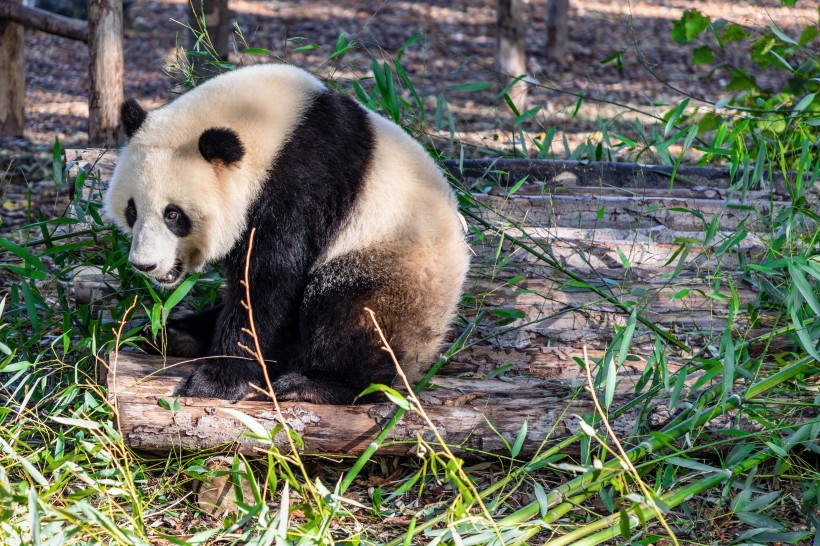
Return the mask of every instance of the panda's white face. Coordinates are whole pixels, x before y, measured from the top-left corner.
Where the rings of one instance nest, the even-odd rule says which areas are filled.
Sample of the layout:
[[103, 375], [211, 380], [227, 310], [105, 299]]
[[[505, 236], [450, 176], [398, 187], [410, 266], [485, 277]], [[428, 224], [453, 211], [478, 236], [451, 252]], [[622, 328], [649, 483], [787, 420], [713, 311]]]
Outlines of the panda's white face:
[[123, 126], [130, 142], [122, 151], [105, 197], [104, 209], [109, 218], [133, 238], [129, 259], [134, 266], [163, 288], [175, 287], [186, 274], [201, 270], [206, 263], [220, 260], [227, 255], [245, 231], [250, 205], [258, 196], [273, 161], [314, 95], [326, 89], [321, 82], [300, 69], [285, 65], [259, 65], [240, 69], [212, 79], [149, 114], [133, 100], [126, 101], [121, 110]]
[[182, 150], [167, 150], [148, 149], [137, 145], [128, 147], [121, 157], [114, 180], [106, 195], [105, 210], [124, 232], [130, 233], [132, 239], [129, 260], [133, 267], [147, 276], [160, 287], [168, 289], [177, 285], [187, 273], [200, 271], [213, 252], [213, 230], [208, 227], [216, 219], [201, 212], [207, 210], [219, 212], [220, 208], [215, 190], [218, 186], [214, 169], [194, 150], [189, 154]]

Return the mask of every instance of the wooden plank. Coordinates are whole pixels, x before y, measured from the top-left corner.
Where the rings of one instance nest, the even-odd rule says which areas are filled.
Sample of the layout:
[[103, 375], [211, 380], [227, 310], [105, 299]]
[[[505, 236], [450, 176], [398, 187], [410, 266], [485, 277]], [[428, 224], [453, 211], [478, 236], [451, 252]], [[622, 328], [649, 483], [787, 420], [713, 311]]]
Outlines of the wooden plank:
[[[484, 344], [471, 346], [457, 353], [441, 370], [441, 375], [460, 374], [482, 377], [504, 366], [509, 366], [509, 370], [503, 373], [503, 376], [521, 376], [539, 379], [559, 379], [576, 386], [584, 380], [576, 363], [584, 360], [583, 346], [531, 346], [520, 348], [508, 348]], [[628, 361], [623, 364], [619, 371], [619, 382], [618, 389], [626, 394], [634, 389], [647, 365], [649, 351], [645, 354], [631, 353]], [[599, 362], [603, 357], [605, 351], [597, 349], [587, 349], [587, 355], [592, 362]], [[680, 359], [672, 357], [668, 361], [670, 374], [680, 369]]]
[[[471, 245], [474, 252], [472, 266], [475, 271], [494, 276], [501, 270], [496, 264], [503, 263], [503, 269], [513, 275], [552, 277], [557, 272], [536, 254], [545, 256], [565, 268], [590, 279], [631, 279], [648, 282], [674, 272], [682, 280], [706, 276], [719, 269], [727, 273], [737, 269], [741, 261], [747, 262], [764, 249], [760, 236], [750, 233], [727, 252], [720, 248], [733, 233], [718, 232], [707, 248], [696, 242], [703, 238], [703, 233], [671, 230], [661, 227], [643, 230], [517, 227], [504, 227], [494, 231], [484, 231], [482, 240], [472, 240]], [[522, 245], [530, 247], [534, 253], [525, 249]]]

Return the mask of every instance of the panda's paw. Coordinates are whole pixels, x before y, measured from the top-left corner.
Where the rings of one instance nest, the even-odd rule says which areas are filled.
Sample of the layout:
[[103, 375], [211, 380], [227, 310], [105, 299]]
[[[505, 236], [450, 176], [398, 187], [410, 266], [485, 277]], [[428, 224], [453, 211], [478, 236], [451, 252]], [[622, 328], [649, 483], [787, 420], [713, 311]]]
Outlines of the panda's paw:
[[234, 402], [256, 396], [257, 392], [250, 383], [257, 383], [256, 378], [229, 369], [230, 364], [224, 363], [206, 363], [201, 365], [186, 379], [177, 388], [173, 394], [183, 397], [216, 398]]
[[198, 339], [185, 330], [176, 329], [169, 318], [165, 333], [167, 346], [167, 355], [188, 358], [194, 358], [199, 357], [206, 353], [208, 348], [200, 339]]
[[347, 404], [352, 402], [355, 394], [345, 387], [337, 383], [321, 379], [310, 378], [298, 372], [288, 372], [277, 378], [273, 383], [275, 393], [279, 401], [298, 401], [319, 404]]

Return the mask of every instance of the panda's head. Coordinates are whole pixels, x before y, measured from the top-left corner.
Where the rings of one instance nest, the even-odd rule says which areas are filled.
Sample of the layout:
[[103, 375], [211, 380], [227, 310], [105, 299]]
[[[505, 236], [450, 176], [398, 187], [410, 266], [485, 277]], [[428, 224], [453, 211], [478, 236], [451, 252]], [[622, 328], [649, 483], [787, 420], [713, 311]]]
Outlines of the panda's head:
[[104, 201], [105, 212], [132, 240], [129, 257], [132, 266], [150, 278], [155, 284], [167, 289], [176, 286], [186, 274], [200, 270], [207, 262], [221, 258], [230, 250], [242, 228], [237, 222], [236, 215], [244, 222], [244, 211], [231, 211], [231, 203], [237, 200], [233, 193], [234, 178], [241, 178], [245, 149], [236, 131], [226, 127], [197, 128], [193, 135], [190, 126], [163, 123], [162, 109], [149, 114], [131, 98], [121, 108], [122, 125], [130, 141], [121, 154]]

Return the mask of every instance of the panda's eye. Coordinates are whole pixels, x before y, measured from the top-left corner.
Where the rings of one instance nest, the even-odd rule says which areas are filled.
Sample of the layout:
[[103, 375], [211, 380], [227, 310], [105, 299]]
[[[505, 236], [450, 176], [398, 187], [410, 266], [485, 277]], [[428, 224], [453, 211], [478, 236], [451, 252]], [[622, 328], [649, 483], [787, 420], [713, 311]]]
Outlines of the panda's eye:
[[179, 237], [185, 237], [190, 233], [192, 226], [191, 221], [182, 209], [175, 205], [168, 205], [164, 212], [164, 222], [170, 231]]
[[133, 198], [130, 198], [124, 211], [127, 224], [132, 229], [137, 219], [137, 211], [135, 203]]

